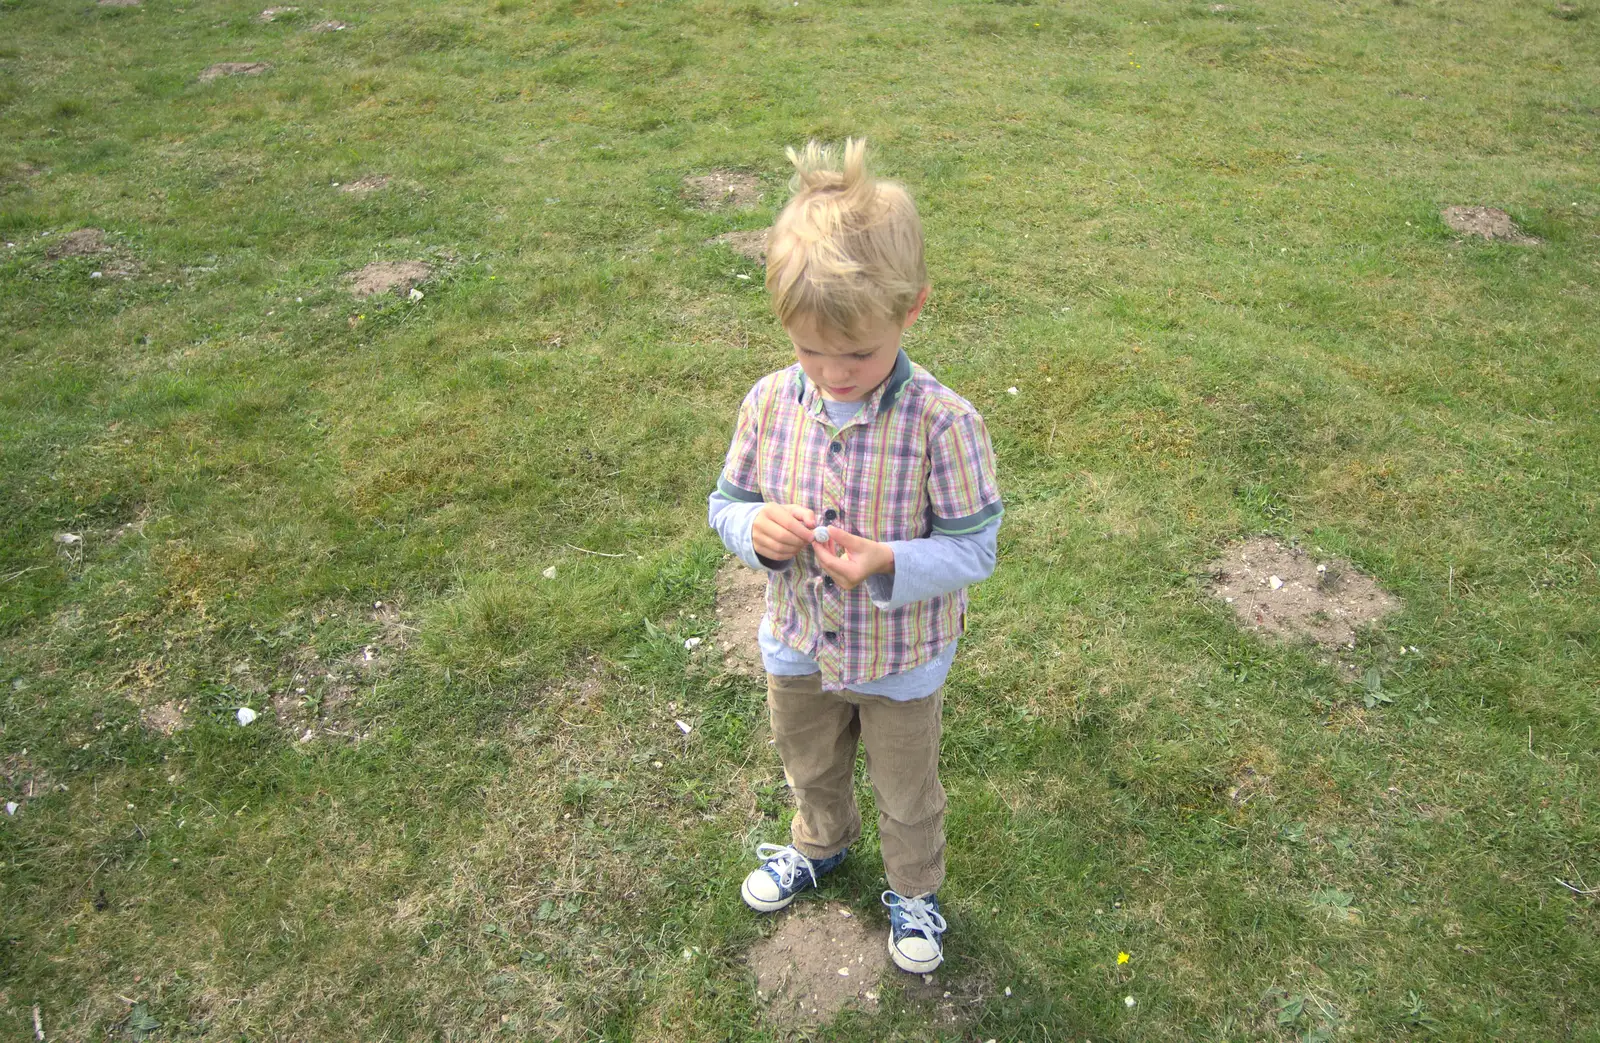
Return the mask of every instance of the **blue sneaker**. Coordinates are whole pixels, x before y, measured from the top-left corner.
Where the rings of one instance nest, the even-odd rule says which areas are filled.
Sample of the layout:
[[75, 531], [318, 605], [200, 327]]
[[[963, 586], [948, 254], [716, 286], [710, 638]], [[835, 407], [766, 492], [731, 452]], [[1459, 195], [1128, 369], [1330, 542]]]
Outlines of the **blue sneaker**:
[[847, 853], [847, 848], [826, 859], [810, 860], [792, 846], [761, 844], [756, 849], [757, 856], [762, 859], [763, 865], [749, 874], [742, 884], [741, 895], [746, 904], [756, 911], [770, 912], [785, 908], [804, 890], [818, 886], [819, 878], [842, 863]]
[[919, 898], [908, 898], [888, 889], [880, 898], [890, 912], [889, 952], [895, 964], [904, 971], [921, 974], [931, 972], [942, 964], [942, 945], [939, 937], [947, 930], [947, 923], [940, 914], [936, 895]]

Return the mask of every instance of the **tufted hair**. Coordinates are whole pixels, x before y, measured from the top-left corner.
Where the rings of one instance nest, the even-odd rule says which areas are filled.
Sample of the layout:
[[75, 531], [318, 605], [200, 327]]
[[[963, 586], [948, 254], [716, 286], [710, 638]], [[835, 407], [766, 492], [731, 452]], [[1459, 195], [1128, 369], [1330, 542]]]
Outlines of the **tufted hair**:
[[766, 285], [779, 320], [786, 325], [797, 315], [809, 315], [820, 324], [846, 334], [855, 332], [866, 318], [904, 321], [927, 284], [921, 224], [914, 202], [902, 184], [875, 179], [867, 168], [865, 139], [847, 139], [840, 155], [812, 140], [800, 152], [790, 146], [785, 153], [796, 169], [789, 186], [793, 195], [773, 226], [767, 249]]

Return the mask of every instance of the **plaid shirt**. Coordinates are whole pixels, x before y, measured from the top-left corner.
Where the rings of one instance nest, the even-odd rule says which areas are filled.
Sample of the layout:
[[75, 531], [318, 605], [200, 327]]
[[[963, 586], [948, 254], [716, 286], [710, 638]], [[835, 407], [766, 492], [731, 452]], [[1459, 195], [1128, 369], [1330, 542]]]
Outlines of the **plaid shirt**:
[[[746, 396], [717, 489], [733, 501], [804, 505], [816, 511], [821, 521], [879, 542], [913, 540], [934, 534], [959, 535], [979, 531], [1002, 515], [992, 450], [985, 424], [976, 410], [901, 352], [889, 377], [866, 400], [861, 410], [839, 430], [830, 426], [818, 390], [796, 365], [763, 378]], [[846, 592], [820, 569], [813, 548], [806, 548], [788, 568], [769, 572], [768, 611], [776, 635], [786, 644], [812, 657], [820, 665], [823, 689], [833, 690], [909, 670], [930, 661], [965, 629], [965, 589], [888, 611], [874, 607], [866, 583]]]

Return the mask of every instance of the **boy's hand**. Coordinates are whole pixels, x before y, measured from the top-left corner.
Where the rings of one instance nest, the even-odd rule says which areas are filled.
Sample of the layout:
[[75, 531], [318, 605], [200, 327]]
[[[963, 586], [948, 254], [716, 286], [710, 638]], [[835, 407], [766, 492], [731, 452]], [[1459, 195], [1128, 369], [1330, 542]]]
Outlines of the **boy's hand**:
[[889, 545], [859, 537], [836, 526], [829, 526], [830, 542], [826, 545], [817, 545], [816, 554], [819, 565], [843, 589], [852, 590], [872, 575], [893, 573], [895, 565], [893, 549]]
[[752, 525], [751, 535], [754, 549], [762, 557], [775, 561], [787, 561], [792, 559], [802, 550], [813, 543], [813, 530], [816, 523], [816, 514], [805, 506], [766, 504], [758, 513]]

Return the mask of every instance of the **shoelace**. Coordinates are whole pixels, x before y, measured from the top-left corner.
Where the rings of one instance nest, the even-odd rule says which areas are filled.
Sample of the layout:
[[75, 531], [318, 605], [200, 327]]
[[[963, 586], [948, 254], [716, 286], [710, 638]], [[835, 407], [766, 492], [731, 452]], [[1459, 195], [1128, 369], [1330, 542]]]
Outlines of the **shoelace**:
[[943, 917], [931, 907], [927, 900], [920, 898], [908, 898], [888, 889], [881, 894], [881, 902], [891, 910], [891, 920], [897, 913], [907, 931], [919, 932], [931, 942], [937, 941], [936, 936], [945, 932], [948, 927]]
[[799, 870], [803, 868], [810, 877], [813, 886], [819, 886], [812, 862], [792, 846], [763, 843], [757, 845], [756, 852], [758, 858], [762, 859], [765, 868], [774, 870], [781, 888], [786, 891], [793, 886]]

